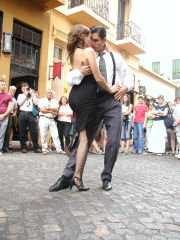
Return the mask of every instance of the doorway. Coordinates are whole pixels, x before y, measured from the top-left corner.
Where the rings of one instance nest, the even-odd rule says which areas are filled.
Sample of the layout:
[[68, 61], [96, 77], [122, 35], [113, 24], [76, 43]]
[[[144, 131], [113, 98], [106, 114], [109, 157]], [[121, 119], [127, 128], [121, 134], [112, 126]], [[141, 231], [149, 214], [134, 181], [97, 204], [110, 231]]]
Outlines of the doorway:
[[[17, 90], [15, 96], [16, 100], [21, 91], [21, 86], [24, 81], [33, 89], [38, 90], [39, 65], [40, 57], [41, 41], [41, 37], [42, 33], [38, 30], [14, 19], [13, 25], [13, 29], [12, 50], [10, 70], [10, 80], [8, 84], [16, 86]], [[14, 132], [13, 140], [19, 140], [18, 125], [18, 121], [16, 118], [15, 125], [13, 128], [13, 134]]]

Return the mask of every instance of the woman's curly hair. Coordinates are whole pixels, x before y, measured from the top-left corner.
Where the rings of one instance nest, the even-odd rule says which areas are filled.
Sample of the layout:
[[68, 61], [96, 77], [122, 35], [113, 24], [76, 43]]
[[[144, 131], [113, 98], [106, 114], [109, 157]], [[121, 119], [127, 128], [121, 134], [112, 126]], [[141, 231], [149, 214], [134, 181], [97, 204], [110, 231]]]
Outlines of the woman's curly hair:
[[68, 52], [68, 59], [70, 59], [71, 64], [74, 52], [76, 49], [77, 48], [85, 48], [85, 42], [83, 38], [82, 39], [82, 34], [85, 34], [87, 37], [90, 33], [90, 29], [87, 27], [83, 25], [79, 24], [76, 25], [75, 24], [70, 32], [69, 31], [68, 38], [67, 50]]

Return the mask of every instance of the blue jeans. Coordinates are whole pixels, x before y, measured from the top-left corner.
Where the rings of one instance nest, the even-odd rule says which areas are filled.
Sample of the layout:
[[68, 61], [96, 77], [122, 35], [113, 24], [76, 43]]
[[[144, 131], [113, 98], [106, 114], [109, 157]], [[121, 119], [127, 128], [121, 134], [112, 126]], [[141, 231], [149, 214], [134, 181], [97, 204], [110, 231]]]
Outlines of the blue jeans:
[[6, 117], [2, 120], [0, 120], [0, 151], [1, 151], [3, 146], [5, 134], [8, 122], [8, 117]]
[[130, 140], [131, 138], [131, 125], [132, 125], [131, 121], [128, 121], [127, 123], [127, 127], [126, 124], [123, 120], [122, 122], [121, 137], [121, 141]]
[[139, 151], [143, 151], [144, 145], [144, 134], [143, 123], [134, 123], [134, 133], [133, 148], [134, 150], [138, 150], [138, 144], [139, 146]]

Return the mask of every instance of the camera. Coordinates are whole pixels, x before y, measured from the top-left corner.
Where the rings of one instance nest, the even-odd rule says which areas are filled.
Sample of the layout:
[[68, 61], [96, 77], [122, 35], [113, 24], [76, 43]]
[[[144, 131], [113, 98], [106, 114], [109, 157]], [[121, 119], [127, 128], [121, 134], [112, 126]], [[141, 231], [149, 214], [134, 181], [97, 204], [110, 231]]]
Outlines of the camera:
[[[31, 93], [28, 93], [27, 96], [29, 99], [31, 97]], [[26, 87], [26, 91], [30, 91], [30, 87]]]

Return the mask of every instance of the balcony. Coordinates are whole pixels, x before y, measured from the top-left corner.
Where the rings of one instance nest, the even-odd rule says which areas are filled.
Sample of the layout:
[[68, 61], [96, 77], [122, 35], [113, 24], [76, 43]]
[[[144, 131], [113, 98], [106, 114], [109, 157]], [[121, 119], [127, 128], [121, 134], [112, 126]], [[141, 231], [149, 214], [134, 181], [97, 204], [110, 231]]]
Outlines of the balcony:
[[116, 44], [118, 45], [120, 49], [123, 49], [128, 52], [132, 55], [136, 55], [145, 53], [143, 39], [140, 28], [134, 23], [131, 21], [127, 22], [126, 23], [117, 25], [117, 40]]
[[65, 0], [32, 0], [32, 1], [36, 6], [45, 11], [55, 8], [60, 6], [65, 5]]
[[100, 25], [107, 29], [110, 27], [109, 21], [109, 1], [107, 0], [68, 0], [68, 5], [67, 18], [71, 21], [76, 24], [83, 24], [89, 27], [91, 27], [94, 25]]

